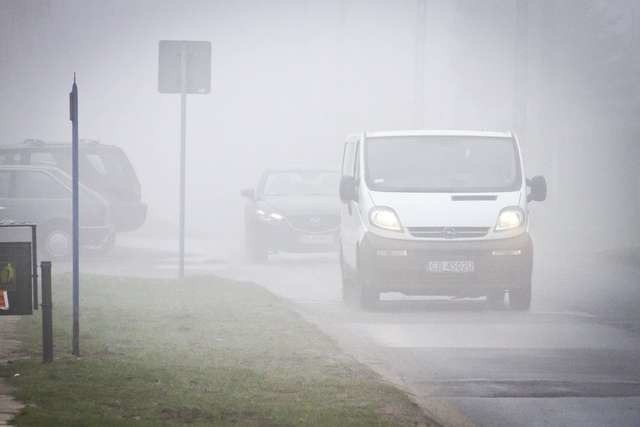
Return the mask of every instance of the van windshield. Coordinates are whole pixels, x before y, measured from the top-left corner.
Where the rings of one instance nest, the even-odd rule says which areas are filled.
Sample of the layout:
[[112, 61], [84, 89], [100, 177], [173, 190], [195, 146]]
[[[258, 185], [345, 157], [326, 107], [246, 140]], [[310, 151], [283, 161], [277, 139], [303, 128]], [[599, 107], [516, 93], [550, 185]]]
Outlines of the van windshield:
[[374, 191], [401, 192], [484, 192], [515, 191], [521, 187], [521, 173], [517, 148], [514, 139], [465, 136], [400, 136], [398, 137], [374, 137], [366, 140], [365, 153], [366, 159], [366, 181], [369, 188]]

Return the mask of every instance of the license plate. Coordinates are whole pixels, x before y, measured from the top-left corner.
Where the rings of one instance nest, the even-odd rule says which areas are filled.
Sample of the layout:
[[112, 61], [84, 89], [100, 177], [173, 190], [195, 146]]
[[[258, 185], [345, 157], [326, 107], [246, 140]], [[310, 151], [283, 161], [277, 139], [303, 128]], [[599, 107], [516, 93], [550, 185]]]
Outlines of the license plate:
[[319, 234], [321, 235], [301, 235], [299, 238], [300, 243], [304, 244], [321, 245], [328, 245], [333, 244], [334, 240], [332, 235], [325, 235]]
[[470, 260], [464, 260], [462, 261], [430, 261], [427, 266], [427, 271], [430, 273], [473, 273], [475, 269], [474, 261]]

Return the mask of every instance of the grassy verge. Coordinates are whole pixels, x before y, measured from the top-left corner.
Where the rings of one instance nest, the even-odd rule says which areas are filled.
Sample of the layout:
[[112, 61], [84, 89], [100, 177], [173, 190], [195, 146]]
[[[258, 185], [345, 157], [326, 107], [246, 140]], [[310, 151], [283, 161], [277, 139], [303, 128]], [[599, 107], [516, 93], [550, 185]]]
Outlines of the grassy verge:
[[17, 397], [27, 404], [27, 408], [17, 419], [18, 425], [72, 426], [77, 425], [247, 425], [264, 426], [287, 425], [365, 426], [386, 425], [426, 425], [430, 422], [403, 393], [384, 382], [369, 370], [341, 353], [333, 342], [289, 309], [286, 303], [255, 285], [214, 278], [193, 278], [182, 282], [152, 279], [127, 279], [93, 276], [83, 277], [81, 297], [81, 359], [69, 356], [71, 318], [69, 276], [56, 277], [54, 285], [54, 325], [56, 360], [51, 366], [40, 364], [40, 316], [26, 317], [21, 321], [20, 335], [33, 357], [0, 368], [0, 375], [7, 377], [17, 390]]

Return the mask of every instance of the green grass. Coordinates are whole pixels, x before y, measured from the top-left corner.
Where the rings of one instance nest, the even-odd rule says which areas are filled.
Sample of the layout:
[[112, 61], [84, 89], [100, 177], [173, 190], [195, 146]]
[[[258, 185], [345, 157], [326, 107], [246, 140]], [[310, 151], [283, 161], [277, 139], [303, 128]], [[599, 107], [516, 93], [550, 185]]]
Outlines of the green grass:
[[141, 425], [239, 425], [246, 426], [315, 425], [335, 426], [426, 425], [430, 422], [407, 396], [340, 351], [332, 341], [290, 309], [286, 303], [256, 285], [208, 277], [194, 278], [182, 281], [119, 278], [92, 276], [83, 277], [81, 295], [81, 358], [70, 357], [71, 299], [69, 275], [57, 276], [54, 285], [54, 326], [56, 360], [48, 366], [40, 363], [41, 315], [22, 318], [19, 334], [33, 357], [0, 368], [0, 375], [7, 377], [17, 390], [17, 397], [28, 405], [16, 421], [18, 425], [31, 426]]

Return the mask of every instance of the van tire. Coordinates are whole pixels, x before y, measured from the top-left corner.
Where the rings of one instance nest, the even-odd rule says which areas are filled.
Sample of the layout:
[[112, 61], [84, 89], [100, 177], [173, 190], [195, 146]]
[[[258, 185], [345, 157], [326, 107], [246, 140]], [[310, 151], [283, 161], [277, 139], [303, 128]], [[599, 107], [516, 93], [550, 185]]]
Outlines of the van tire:
[[342, 247], [340, 244], [340, 257], [341, 279], [342, 302], [350, 306], [353, 301], [353, 280], [350, 279], [346, 271], [346, 267], [343, 255]]
[[530, 277], [523, 286], [509, 291], [509, 305], [511, 310], [520, 311], [526, 311], [530, 309], [532, 293], [532, 286]]
[[65, 221], [52, 221], [43, 225], [40, 234], [39, 242], [39, 247], [42, 252], [42, 257], [48, 261], [62, 261], [70, 258], [73, 250], [73, 240], [71, 230], [71, 224]]
[[363, 269], [361, 263], [360, 256], [358, 253], [357, 268], [357, 272], [354, 289], [355, 297], [357, 303], [360, 308], [366, 310], [372, 309], [379, 301], [379, 292], [372, 288], [370, 281], [366, 279], [366, 274], [363, 273]]
[[486, 296], [487, 304], [490, 309], [495, 309], [497, 310], [505, 308], [504, 300], [505, 292], [504, 290], [500, 291], [493, 291], [489, 292]]

